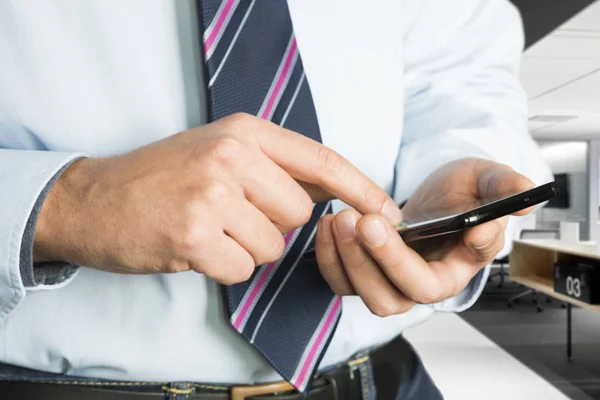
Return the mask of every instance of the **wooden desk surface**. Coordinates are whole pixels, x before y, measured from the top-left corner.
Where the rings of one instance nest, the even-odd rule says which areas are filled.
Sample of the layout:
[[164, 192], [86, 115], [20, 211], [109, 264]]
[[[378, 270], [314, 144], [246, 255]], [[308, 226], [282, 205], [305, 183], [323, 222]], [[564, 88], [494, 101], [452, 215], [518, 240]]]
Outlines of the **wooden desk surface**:
[[588, 241], [584, 242], [572, 243], [554, 239], [522, 239], [520, 240], [514, 240], [514, 243], [518, 243], [549, 250], [553, 250], [558, 252], [591, 258], [600, 259], [600, 249], [596, 243]]

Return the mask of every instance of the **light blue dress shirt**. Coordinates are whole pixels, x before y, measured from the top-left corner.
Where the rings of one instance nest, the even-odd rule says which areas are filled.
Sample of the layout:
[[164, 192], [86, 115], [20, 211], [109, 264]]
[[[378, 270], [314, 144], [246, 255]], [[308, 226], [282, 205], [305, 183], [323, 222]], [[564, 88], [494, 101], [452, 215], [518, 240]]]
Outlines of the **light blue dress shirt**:
[[[60, 170], [77, 157], [116, 155], [207, 122], [193, 0], [47, 0], [42, 2], [7, 0], [0, 3], [0, 231], [0, 361], [47, 371], [111, 379], [248, 383], [280, 379], [272, 368], [227, 325], [217, 284], [202, 275], [190, 272], [171, 275], [125, 276], [85, 268], [41, 274], [35, 284], [25, 285], [20, 271], [27, 222], [42, 190]], [[290, 8], [300, 50], [312, 89], [324, 143], [344, 155], [399, 202], [406, 199], [430, 172], [451, 160], [473, 156], [504, 162], [539, 183], [551, 180], [550, 172], [526, 129], [526, 99], [517, 77], [523, 38], [518, 12], [505, 0], [404, 0], [366, 3], [359, 0], [290, 0]], [[337, 363], [363, 348], [384, 343], [411, 326], [425, 321], [436, 311], [458, 312], [470, 306], [481, 292], [489, 271], [486, 267], [459, 296], [431, 305], [418, 305], [405, 314], [381, 319], [371, 314], [357, 297], [344, 298], [344, 313], [321, 367]], [[506, 237], [510, 239], [518, 222], [512, 218]], [[336, 211], [346, 206], [336, 201]]]

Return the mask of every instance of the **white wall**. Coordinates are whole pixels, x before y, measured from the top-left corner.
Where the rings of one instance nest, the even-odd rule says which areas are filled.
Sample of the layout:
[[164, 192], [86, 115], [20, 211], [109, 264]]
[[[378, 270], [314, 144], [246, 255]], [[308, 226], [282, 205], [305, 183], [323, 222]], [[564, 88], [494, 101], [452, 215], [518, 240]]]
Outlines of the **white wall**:
[[588, 164], [589, 188], [589, 202], [588, 206], [589, 210], [590, 228], [590, 240], [599, 241], [600, 239], [598, 234], [600, 225], [598, 224], [600, 207], [600, 139], [589, 140]]
[[588, 146], [587, 142], [541, 142], [540, 147], [546, 160], [554, 173], [568, 173], [587, 172], [587, 152]]
[[569, 175], [570, 191], [570, 209], [560, 209], [544, 208], [537, 216], [537, 228], [558, 228], [560, 221], [571, 221], [580, 223], [580, 238], [587, 241], [590, 237], [589, 220], [589, 203], [588, 152], [588, 142], [584, 141], [577, 142], [545, 142], [539, 143], [542, 151], [554, 174], [565, 173]]

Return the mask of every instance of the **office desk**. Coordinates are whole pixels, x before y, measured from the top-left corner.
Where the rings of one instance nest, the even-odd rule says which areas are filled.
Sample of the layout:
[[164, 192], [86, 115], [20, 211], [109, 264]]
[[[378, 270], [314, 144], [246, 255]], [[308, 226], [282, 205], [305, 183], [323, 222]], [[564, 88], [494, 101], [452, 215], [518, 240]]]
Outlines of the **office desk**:
[[554, 263], [558, 262], [563, 263], [587, 262], [592, 261], [600, 263], [600, 252], [595, 242], [588, 242], [570, 243], [552, 239], [530, 239], [528, 240], [515, 240], [509, 258], [511, 280], [564, 302], [567, 304], [567, 357], [571, 361], [572, 349], [571, 336], [572, 332], [571, 319], [571, 306], [575, 305], [593, 312], [600, 312], [600, 305], [591, 305], [558, 293], [554, 291], [553, 279], [554, 271]]

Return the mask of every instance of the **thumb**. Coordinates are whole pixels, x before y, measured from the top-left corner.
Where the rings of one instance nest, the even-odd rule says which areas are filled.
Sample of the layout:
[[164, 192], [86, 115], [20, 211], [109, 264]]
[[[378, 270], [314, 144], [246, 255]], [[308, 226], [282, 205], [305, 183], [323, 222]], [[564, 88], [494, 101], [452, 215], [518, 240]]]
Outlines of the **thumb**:
[[[487, 203], [505, 198], [510, 196], [533, 188], [535, 185], [533, 181], [511, 169], [492, 167], [479, 175], [479, 196], [484, 203]], [[527, 214], [533, 210], [533, 206], [529, 208], [519, 211], [514, 215], [523, 215]]]

